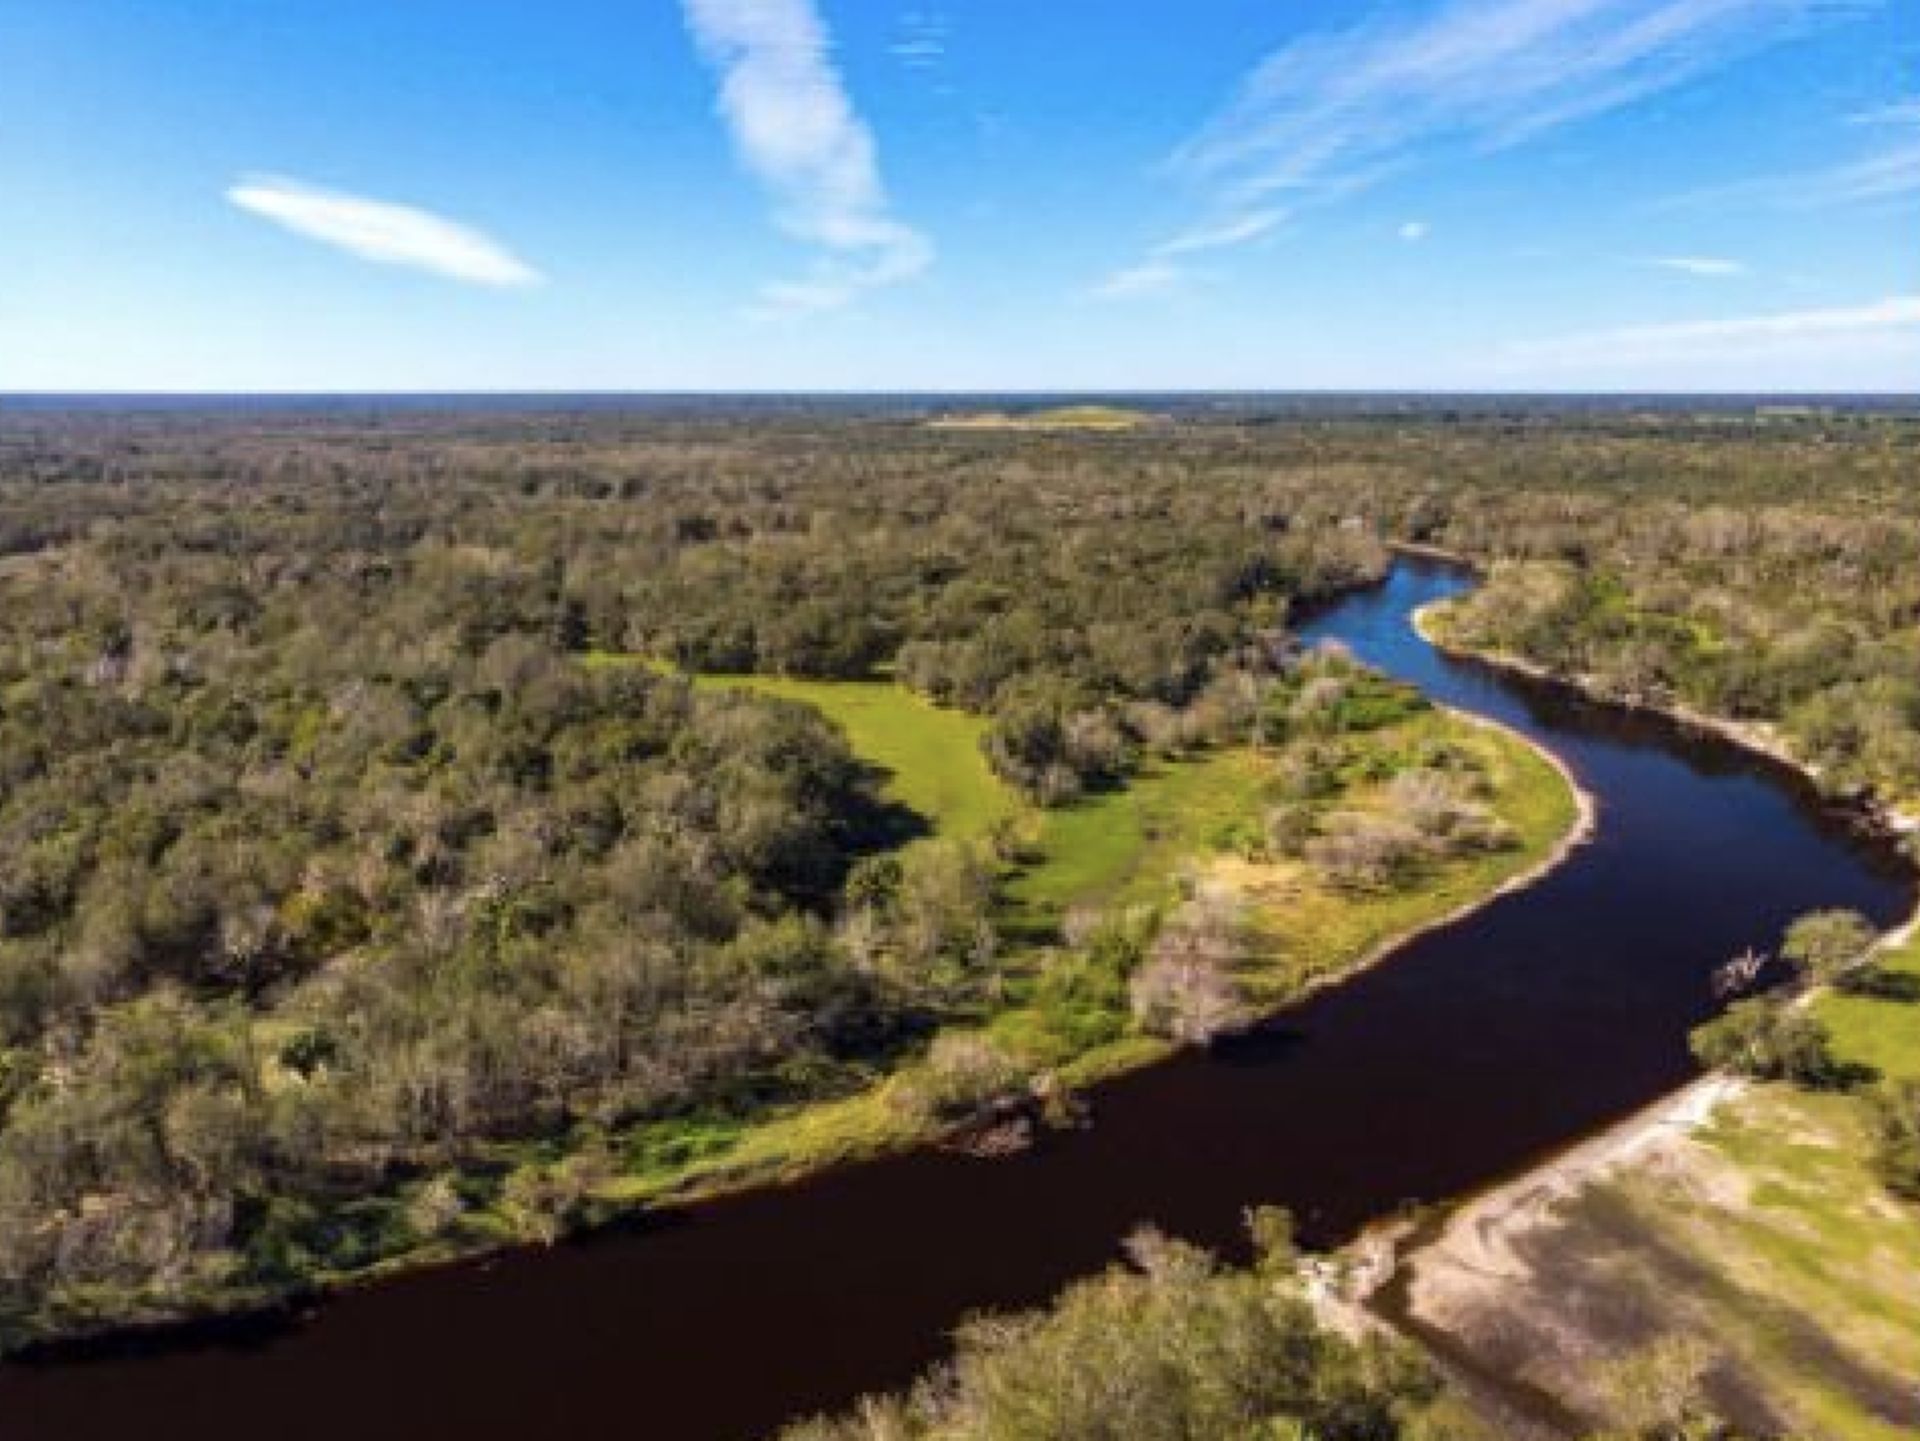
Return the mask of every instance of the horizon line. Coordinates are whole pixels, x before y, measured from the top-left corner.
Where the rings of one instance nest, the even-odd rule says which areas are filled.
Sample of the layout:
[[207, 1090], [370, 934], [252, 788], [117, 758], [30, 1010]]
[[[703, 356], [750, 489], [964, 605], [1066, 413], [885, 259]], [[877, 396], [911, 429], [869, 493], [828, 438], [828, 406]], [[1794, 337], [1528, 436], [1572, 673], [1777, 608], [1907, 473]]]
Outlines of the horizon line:
[[1144, 386], [1046, 387], [920, 387], [893, 389], [874, 387], [746, 387], [420, 388], [272, 388], [250, 389], [202, 388], [0, 389], [0, 404], [19, 400], [208, 399], [299, 399], [774, 398], [925, 399], [1110, 397], [1115, 398], [1514, 398], [1835, 399], [1920, 400], [1920, 389], [1902, 390], [1799, 388], [1758, 389], [1515, 387], [1490, 388], [1273, 386], [1269, 387]]

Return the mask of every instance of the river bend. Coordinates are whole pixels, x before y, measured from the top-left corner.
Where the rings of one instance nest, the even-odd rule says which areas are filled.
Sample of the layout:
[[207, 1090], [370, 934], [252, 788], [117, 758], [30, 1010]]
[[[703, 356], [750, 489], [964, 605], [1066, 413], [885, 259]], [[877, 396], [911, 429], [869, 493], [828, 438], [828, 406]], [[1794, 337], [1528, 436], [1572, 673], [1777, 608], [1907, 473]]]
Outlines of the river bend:
[[1910, 876], [1888, 849], [1859, 838], [1791, 773], [1723, 742], [1440, 654], [1412, 632], [1410, 612], [1469, 583], [1457, 568], [1407, 557], [1381, 586], [1332, 606], [1306, 627], [1449, 704], [1502, 721], [1556, 752], [1598, 801], [1597, 836], [1537, 883], [1412, 943], [1372, 970], [1295, 1008], [1244, 1040], [1121, 1078], [1095, 1093], [1096, 1124], [1013, 1160], [985, 1161], [930, 1151], [886, 1159], [660, 1217], [571, 1244], [421, 1272], [335, 1299], [295, 1326], [247, 1324], [164, 1335], [71, 1358], [0, 1364], [0, 1441], [259, 1441], [481, 1441], [570, 1436], [677, 1441], [740, 1441], [872, 1389], [898, 1385], [938, 1356], [954, 1323], [975, 1308], [1031, 1305], [1114, 1258], [1124, 1234], [1142, 1223], [1235, 1250], [1243, 1207], [1264, 1201], [1291, 1207], [1312, 1242], [1334, 1243], [1405, 1203], [1445, 1199], [1496, 1181], [1688, 1080], [1687, 1030], [1711, 1012], [1710, 970], [1748, 945], [1770, 946], [1790, 917], [1816, 906], [1850, 906], [1888, 923], [1910, 907]]

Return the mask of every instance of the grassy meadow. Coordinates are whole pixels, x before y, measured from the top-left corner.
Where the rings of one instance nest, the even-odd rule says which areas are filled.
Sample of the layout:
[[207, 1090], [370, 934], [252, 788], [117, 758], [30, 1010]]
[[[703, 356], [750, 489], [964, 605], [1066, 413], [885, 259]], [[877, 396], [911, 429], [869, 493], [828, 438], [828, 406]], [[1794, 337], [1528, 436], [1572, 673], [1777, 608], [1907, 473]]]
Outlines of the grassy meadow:
[[1615, 1217], [1603, 1234], [1617, 1264], [1612, 1300], [1641, 1306], [1647, 1324], [1673, 1334], [1706, 1336], [1732, 1362], [1729, 1371], [1792, 1436], [1835, 1441], [1890, 1441], [1915, 1434], [1912, 1378], [1920, 1375], [1920, 1210], [1894, 1201], [1871, 1173], [1863, 1105], [1852, 1098], [1770, 1085], [1721, 1110], [1687, 1163], [1612, 1183], [1598, 1198]]
[[[1835, 992], [1823, 995], [1817, 1003], [1819, 1015], [1831, 1031], [1836, 1051], [1843, 1061], [1868, 1068], [1887, 1079], [1920, 1078], [1920, 1003]], [[1890, 974], [1907, 977], [1920, 986], [1920, 935], [1884, 956], [1880, 964]]]
[[1130, 408], [1093, 404], [1049, 408], [1023, 413], [989, 412], [939, 417], [928, 422], [929, 428], [941, 430], [1081, 431], [1130, 431], [1151, 423], [1154, 417]]
[[986, 721], [966, 712], [938, 706], [902, 686], [883, 681], [824, 681], [755, 676], [697, 678], [696, 684], [718, 688], [737, 687], [815, 707], [843, 730], [856, 754], [886, 775], [885, 794], [926, 821], [932, 835], [960, 841], [982, 840], [1023, 812], [1021, 799], [993, 774], [979, 745]]
[[[1442, 740], [1470, 751], [1486, 769], [1495, 809], [1520, 839], [1515, 847], [1436, 865], [1409, 886], [1362, 893], [1334, 890], [1301, 862], [1248, 860], [1244, 850], [1273, 786], [1270, 758], [1240, 747], [1150, 763], [1126, 785], [1051, 811], [1032, 807], [991, 772], [979, 745], [983, 722], [887, 682], [810, 681], [758, 676], [703, 676], [701, 686], [739, 687], [815, 706], [843, 729], [857, 754], [885, 772], [888, 797], [916, 811], [930, 839], [1013, 838], [1015, 858], [1004, 865], [1000, 920], [1014, 950], [999, 961], [1005, 978], [997, 1004], [968, 1023], [1033, 1073], [1052, 1071], [1071, 1087], [1166, 1056], [1169, 1045], [1131, 1029], [1125, 976], [1085, 949], [1059, 945], [1061, 923], [1076, 909], [1145, 916], [1158, 913], [1199, 884], [1229, 887], [1246, 902], [1254, 942], [1237, 978], [1251, 1002], [1272, 1008], [1367, 960], [1394, 939], [1442, 919], [1539, 863], [1577, 824], [1577, 801], [1556, 767], [1515, 736], [1433, 709], [1357, 739], [1356, 780], [1341, 802], [1361, 809], [1383, 805], [1391, 762]], [[811, 1102], [754, 1118], [700, 1116], [660, 1124], [628, 1139], [623, 1170], [600, 1190], [604, 1199], [620, 1205], [727, 1190], [909, 1145], [925, 1137], [927, 1124], [899, 1099], [916, 1084], [917, 1065], [909, 1062], [843, 1099]], [[595, 664], [643, 663], [602, 656]]]

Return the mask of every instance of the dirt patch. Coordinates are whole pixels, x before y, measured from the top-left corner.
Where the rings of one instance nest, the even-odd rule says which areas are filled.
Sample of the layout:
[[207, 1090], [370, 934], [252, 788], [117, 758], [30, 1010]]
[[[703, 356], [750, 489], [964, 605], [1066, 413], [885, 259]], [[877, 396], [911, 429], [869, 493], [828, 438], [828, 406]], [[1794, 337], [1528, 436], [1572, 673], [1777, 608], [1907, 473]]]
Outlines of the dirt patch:
[[[1422, 1342], [1480, 1398], [1487, 1421], [1508, 1435], [1577, 1435], [1606, 1419], [1599, 1378], [1608, 1363], [1667, 1337], [1704, 1340], [1716, 1355], [1702, 1385], [1714, 1407], [1750, 1434], [1799, 1437], [1814, 1441], [1858, 1435], [1871, 1426], [1920, 1429], [1920, 1387], [1906, 1376], [1920, 1347], [1920, 1314], [1890, 1331], [1867, 1315], [1875, 1307], [1900, 1313], [1911, 1298], [1897, 1278], [1910, 1266], [1920, 1218], [1900, 1217], [1905, 1241], [1885, 1255], [1861, 1256], [1848, 1225], [1880, 1214], [1864, 1174], [1832, 1178], [1833, 1198], [1810, 1194], [1789, 1207], [1781, 1200], [1782, 1180], [1768, 1160], [1749, 1164], [1697, 1132], [1717, 1111], [1745, 1145], [1762, 1136], [1776, 1159], [1818, 1142], [1843, 1155], [1843, 1142], [1800, 1102], [1711, 1077], [1508, 1185], [1480, 1196], [1397, 1247], [1398, 1269], [1374, 1273], [1371, 1312]], [[1872, 1280], [1875, 1298], [1853, 1305], [1864, 1275]], [[1825, 1430], [1817, 1415], [1849, 1415], [1854, 1421]]]

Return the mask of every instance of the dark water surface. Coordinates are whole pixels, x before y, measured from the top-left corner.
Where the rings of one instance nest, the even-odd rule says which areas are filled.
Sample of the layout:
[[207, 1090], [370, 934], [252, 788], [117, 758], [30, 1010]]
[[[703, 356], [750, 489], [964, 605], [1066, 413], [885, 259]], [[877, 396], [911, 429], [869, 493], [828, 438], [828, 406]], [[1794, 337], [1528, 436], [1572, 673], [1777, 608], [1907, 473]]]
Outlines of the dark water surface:
[[1310, 626], [1449, 703], [1503, 720], [1554, 749], [1600, 801], [1599, 836], [1554, 873], [1211, 1056], [1181, 1059], [1119, 1080], [1094, 1095], [1096, 1124], [1014, 1160], [984, 1161], [933, 1152], [864, 1164], [787, 1189], [747, 1195], [571, 1245], [416, 1274], [332, 1301], [298, 1327], [178, 1335], [113, 1355], [0, 1365], [0, 1441], [261, 1441], [560, 1437], [732, 1441], [766, 1434], [787, 1418], [902, 1382], [942, 1353], [949, 1329], [971, 1309], [1040, 1303], [1070, 1279], [1105, 1265], [1138, 1223], [1235, 1250], [1242, 1208], [1260, 1201], [1292, 1207], [1313, 1241], [1334, 1242], [1406, 1202], [1442, 1199], [1491, 1182], [1672, 1089], [1691, 1075], [1684, 1035], [1712, 1009], [1709, 970], [1747, 945], [1771, 946], [1787, 919], [1813, 906], [1852, 906], [1888, 923], [1908, 907], [1911, 885], [1888, 851], [1857, 839], [1789, 774], [1723, 744], [1441, 657], [1410, 631], [1409, 610], [1467, 584], [1455, 569], [1407, 559], [1382, 588], [1338, 604]]

